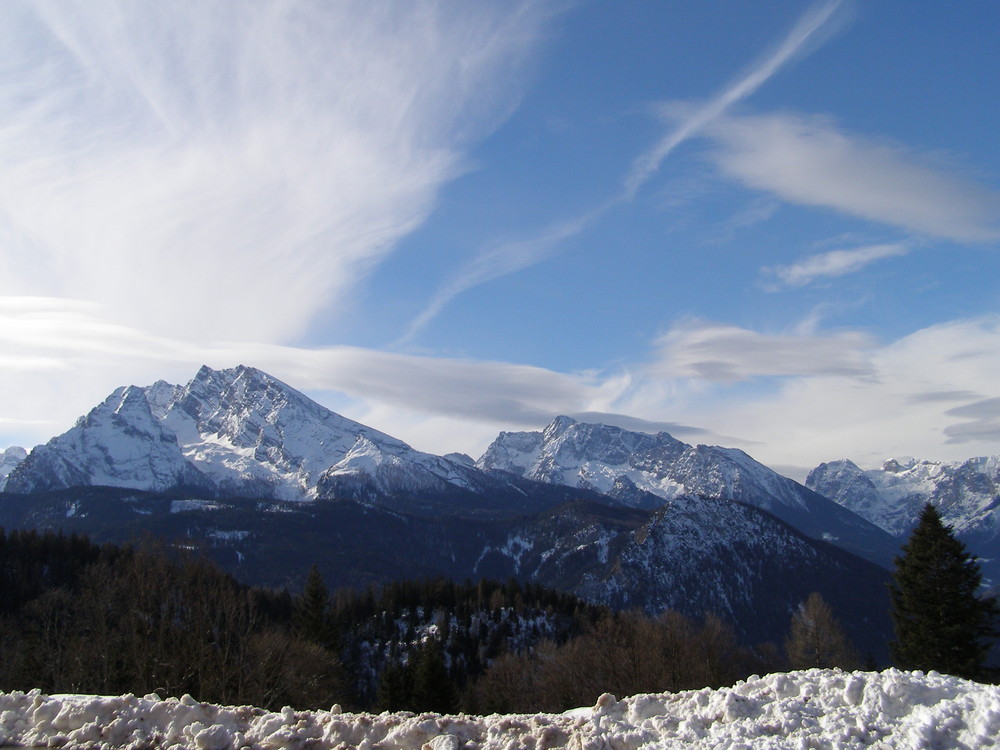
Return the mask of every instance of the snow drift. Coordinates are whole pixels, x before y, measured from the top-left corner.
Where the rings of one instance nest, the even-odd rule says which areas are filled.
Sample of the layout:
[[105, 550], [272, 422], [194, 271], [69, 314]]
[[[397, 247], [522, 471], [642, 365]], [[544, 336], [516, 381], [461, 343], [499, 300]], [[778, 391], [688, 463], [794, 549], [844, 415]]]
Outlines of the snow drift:
[[163, 700], [154, 695], [143, 697], [46, 696], [37, 692], [0, 694], [0, 746], [26, 746], [108, 748], [196, 748], [206, 750], [237, 748], [350, 748], [396, 750], [520, 749], [561, 748], [632, 750], [643, 748], [963, 748], [996, 746], [1000, 732], [1000, 689], [930, 672], [845, 673], [838, 670], [813, 670], [751, 678], [731, 688], [636, 696], [620, 701], [609, 695], [602, 696], [595, 707], [556, 714], [475, 717], [408, 713], [344, 714], [335, 705], [331, 711], [307, 712], [285, 708], [276, 713], [250, 707], [225, 707], [200, 703], [190, 698]]

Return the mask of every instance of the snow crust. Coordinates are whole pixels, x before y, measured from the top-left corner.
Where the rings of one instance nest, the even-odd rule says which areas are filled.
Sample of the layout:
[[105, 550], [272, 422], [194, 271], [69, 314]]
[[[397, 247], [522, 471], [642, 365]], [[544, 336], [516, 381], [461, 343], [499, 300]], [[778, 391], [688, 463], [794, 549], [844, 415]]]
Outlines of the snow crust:
[[46, 696], [37, 692], [0, 694], [0, 746], [86, 748], [186, 748], [202, 750], [296, 748], [381, 750], [504, 750], [552, 748], [647, 750], [654, 748], [747, 748], [880, 748], [995, 748], [1000, 730], [1000, 687], [983, 685], [931, 672], [844, 673], [838, 670], [811, 670], [753, 678], [729, 688], [634, 696], [620, 701], [605, 693], [594, 707], [557, 714], [471, 716], [403, 713], [345, 714], [336, 705], [329, 711], [297, 711], [287, 707], [276, 713], [250, 707], [225, 707], [199, 703], [189, 696], [161, 701], [155, 694], [146, 697]]

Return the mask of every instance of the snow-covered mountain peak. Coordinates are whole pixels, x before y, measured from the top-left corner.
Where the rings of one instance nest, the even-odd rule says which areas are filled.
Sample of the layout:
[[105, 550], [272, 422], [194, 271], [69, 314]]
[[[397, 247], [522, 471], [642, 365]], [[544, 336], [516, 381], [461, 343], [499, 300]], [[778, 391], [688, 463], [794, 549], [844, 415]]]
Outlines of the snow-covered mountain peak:
[[377, 473], [379, 491], [397, 491], [396, 484], [432, 486], [437, 490], [449, 484], [467, 488], [475, 484], [468, 475], [477, 471], [466, 463], [420, 453], [402, 441], [330, 411], [283, 382], [255, 368], [242, 366], [218, 371], [204, 365], [190, 382], [182, 386], [159, 381], [147, 387], [127, 386], [119, 388], [68, 431], [35, 451], [8, 481], [7, 490], [21, 492], [84, 485], [124, 486], [158, 491], [184, 486], [225, 494], [259, 496], [290, 500], [316, 499], [320, 480], [324, 475]]
[[886, 459], [882, 465], [882, 471], [896, 473], [911, 469], [917, 462], [914, 457], [907, 456], [903, 457], [895, 457]]
[[546, 426], [542, 432], [543, 439], [548, 441], [556, 439], [567, 432], [569, 429], [579, 423], [574, 419], [567, 416], [556, 416], [550, 424]]
[[617, 498], [624, 504], [637, 504], [647, 508], [653, 496], [666, 501], [685, 494], [734, 500], [765, 509], [814, 537], [836, 539], [855, 552], [884, 563], [891, 559], [890, 539], [873, 526], [804, 487], [762, 465], [741, 450], [703, 445], [692, 447], [664, 432], [653, 435], [601, 424], [582, 423], [560, 416], [540, 432], [501, 433], [476, 464], [479, 468], [504, 470], [533, 480], [594, 490]]
[[670, 498], [685, 492], [740, 498], [733, 495], [748, 486], [764, 485], [775, 501], [801, 506], [801, 499], [785, 485], [792, 482], [777, 475], [739, 450], [705, 446], [692, 447], [663, 432], [654, 435], [602, 424], [581, 423], [568, 417], [558, 417], [541, 432], [501, 433], [476, 464], [481, 468], [506, 470], [534, 480], [584, 487], [607, 493], [623, 478], [642, 490], [664, 498]]
[[389, 455], [379, 446], [371, 440], [363, 435], [358, 435], [354, 444], [339, 462], [330, 467], [327, 473], [334, 474], [356, 473], [367, 474], [373, 473], [384, 464], [400, 461], [397, 457]]
[[23, 447], [17, 446], [12, 446], [0, 451], [0, 490], [1, 492], [6, 484], [7, 478], [14, 468], [26, 458], [28, 452]]
[[[863, 470], [847, 459], [821, 464], [807, 476], [806, 485], [853, 511], [897, 537], [905, 537], [914, 526], [924, 505], [929, 502], [936, 506], [943, 519], [980, 557], [998, 562], [997, 543], [1000, 538], [1000, 456], [984, 456], [957, 462], [944, 462], [896, 458], [885, 461], [879, 469]], [[1000, 564], [996, 564], [991, 575], [1000, 576]]]

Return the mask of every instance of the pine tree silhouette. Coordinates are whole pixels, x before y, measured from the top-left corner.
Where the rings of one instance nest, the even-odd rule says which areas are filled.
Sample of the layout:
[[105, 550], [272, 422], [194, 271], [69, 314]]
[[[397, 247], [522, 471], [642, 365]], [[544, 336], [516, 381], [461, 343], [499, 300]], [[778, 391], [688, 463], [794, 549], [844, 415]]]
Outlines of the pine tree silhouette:
[[899, 668], [909, 669], [934, 670], [972, 679], [984, 678], [984, 662], [992, 640], [997, 634], [995, 623], [998, 611], [995, 599], [978, 597], [981, 580], [979, 565], [941, 519], [935, 507], [928, 502], [900, 557], [895, 558], [895, 572], [890, 586], [894, 627], [896, 639], [891, 645], [893, 660]]

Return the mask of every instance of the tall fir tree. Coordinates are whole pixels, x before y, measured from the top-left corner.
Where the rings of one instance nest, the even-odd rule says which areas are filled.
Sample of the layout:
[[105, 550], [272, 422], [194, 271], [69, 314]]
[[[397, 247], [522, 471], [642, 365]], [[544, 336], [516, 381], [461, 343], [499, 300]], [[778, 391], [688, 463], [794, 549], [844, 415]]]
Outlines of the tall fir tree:
[[992, 640], [997, 635], [996, 624], [998, 609], [995, 599], [980, 597], [981, 572], [976, 561], [942, 521], [935, 507], [929, 503], [922, 510], [918, 524], [902, 549], [903, 554], [895, 559], [895, 572], [890, 586], [895, 639], [891, 646], [893, 660], [899, 668], [933, 670], [972, 679], [985, 678], [984, 665]]
[[303, 592], [293, 602], [293, 623], [296, 635], [324, 646], [332, 646], [333, 632], [329, 611], [330, 599], [329, 592], [317, 567], [313, 565], [309, 571]]

